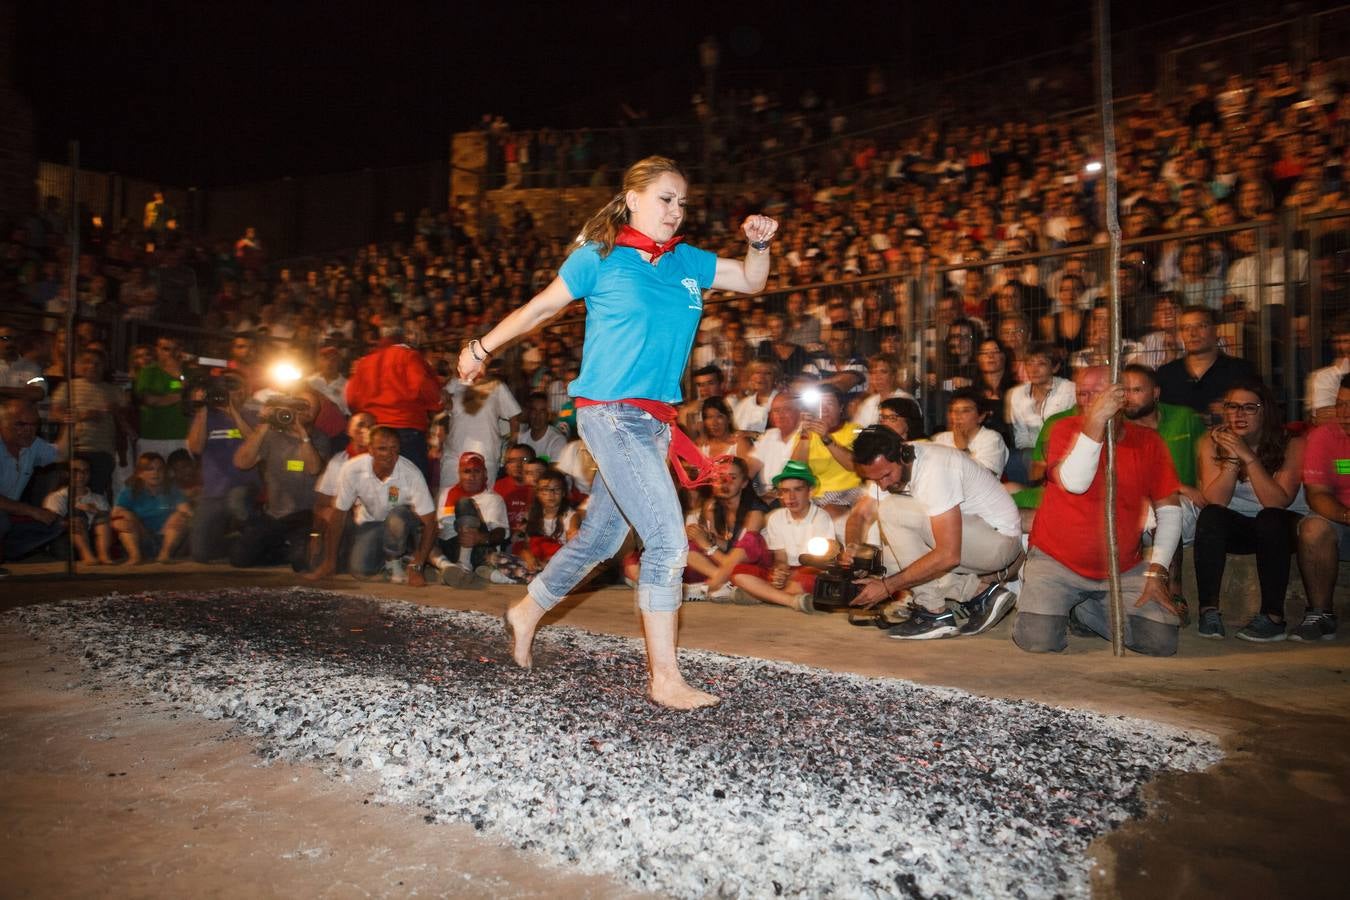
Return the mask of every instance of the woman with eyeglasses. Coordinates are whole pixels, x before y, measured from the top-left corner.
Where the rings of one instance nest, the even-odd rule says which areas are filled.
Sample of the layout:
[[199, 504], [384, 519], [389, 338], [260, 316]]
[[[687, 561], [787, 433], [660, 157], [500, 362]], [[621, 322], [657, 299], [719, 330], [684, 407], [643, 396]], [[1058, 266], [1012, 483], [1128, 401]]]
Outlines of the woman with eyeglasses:
[[1199, 636], [1218, 640], [1226, 636], [1219, 605], [1219, 594], [1228, 554], [1255, 555], [1261, 596], [1260, 611], [1236, 634], [1241, 639], [1258, 642], [1285, 640], [1284, 605], [1299, 522], [1308, 511], [1301, 481], [1305, 443], [1302, 436], [1291, 436], [1285, 429], [1272, 390], [1259, 381], [1241, 380], [1225, 393], [1222, 404], [1223, 422], [1198, 442], [1199, 482], [1207, 505], [1199, 512], [1194, 543], [1195, 568], [1199, 601]]

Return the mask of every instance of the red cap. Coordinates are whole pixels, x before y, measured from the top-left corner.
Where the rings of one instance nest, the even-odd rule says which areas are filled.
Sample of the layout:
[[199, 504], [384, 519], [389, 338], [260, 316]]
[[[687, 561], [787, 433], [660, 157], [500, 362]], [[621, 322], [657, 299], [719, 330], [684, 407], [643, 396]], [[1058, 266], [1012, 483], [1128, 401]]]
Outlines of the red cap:
[[485, 458], [479, 453], [470, 451], [461, 454], [458, 465], [460, 469], [471, 468], [476, 467], [485, 470]]

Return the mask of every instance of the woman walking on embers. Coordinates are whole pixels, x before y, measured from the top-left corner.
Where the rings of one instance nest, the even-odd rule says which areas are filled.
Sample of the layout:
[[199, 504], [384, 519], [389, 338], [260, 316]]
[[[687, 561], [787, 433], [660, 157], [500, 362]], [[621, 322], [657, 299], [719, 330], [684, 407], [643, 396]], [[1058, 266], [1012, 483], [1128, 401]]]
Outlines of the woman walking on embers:
[[675, 633], [688, 545], [681, 506], [666, 463], [684, 373], [702, 313], [702, 294], [709, 289], [753, 293], [765, 287], [770, 267], [769, 245], [778, 222], [758, 214], [748, 217], [741, 228], [750, 244], [744, 259], [727, 259], [680, 242], [676, 234], [685, 217], [689, 182], [677, 164], [664, 157], [647, 157], [626, 170], [621, 192], [586, 223], [576, 246], [547, 287], [485, 335], [470, 342], [459, 355], [459, 377], [468, 384], [482, 374], [490, 354], [544, 324], [575, 299], [584, 298], [587, 314], [580, 376], [568, 386], [577, 408], [578, 429], [599, 468], [579, 535], [564, 546], [503, 615], [516, 664], [530, 667], [533, 637], [542, 616], [620, 548], [632, 526], [645, 546], [636, 597], [642, 613], [649, 668], [648, 696], [658, 704], [683, 710], [712, 705], [720, 699], [688, 684], [678, 668]]

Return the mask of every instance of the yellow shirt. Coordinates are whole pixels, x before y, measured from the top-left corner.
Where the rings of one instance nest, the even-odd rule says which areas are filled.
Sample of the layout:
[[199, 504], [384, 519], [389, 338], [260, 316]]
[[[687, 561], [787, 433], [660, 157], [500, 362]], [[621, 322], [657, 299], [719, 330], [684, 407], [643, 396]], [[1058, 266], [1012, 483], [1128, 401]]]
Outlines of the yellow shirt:
[[[836, 460], [831, 451], [821, 440], [819, 435], [811, 433], [808, 453], [808, 466], [818, 481], [812, 496], [819, 496], [828, 492], [846, 491], [861, 486], [862, 480], [853, 471], [843, 466]], [[862, 429], [850, 422], [846, 422], [837, 430], [831, 434], [832, 439], [841, 446], [851, 450], [857, 435]]]

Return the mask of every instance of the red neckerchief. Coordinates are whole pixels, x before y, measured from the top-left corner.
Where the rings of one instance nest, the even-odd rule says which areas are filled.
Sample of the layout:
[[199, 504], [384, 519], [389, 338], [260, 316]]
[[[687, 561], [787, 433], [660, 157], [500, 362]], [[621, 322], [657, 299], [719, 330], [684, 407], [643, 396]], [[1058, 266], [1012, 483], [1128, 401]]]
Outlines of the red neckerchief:
[[649, 253], [651, 264], [655, 265], [663, 254], [669, 252], [684, 239], [677, 234], [665, 243], [658, 243], [653, 239], [634, 228], [628, 225], [624, 225], [617, 234], [614, 242], [616, 246], [625, 246]]
[[[671, 426], [671, 440], [668, 457], [682, 486], [691, 489], [710, 484], [714, 481], [720, 467], [734, 457], [728, 453], [711, 459], [704, 455], [677, 423], [677, 410], [672, 404], [641, 398], [629, 398], [613, 401], [596, 401], [579, 397], [573, 399], [576, 408], [610, 402], [624, 403], [642, 410], [662, 422]], [[692, 477], [686, 469], [691, 467], [694, 471]]]

